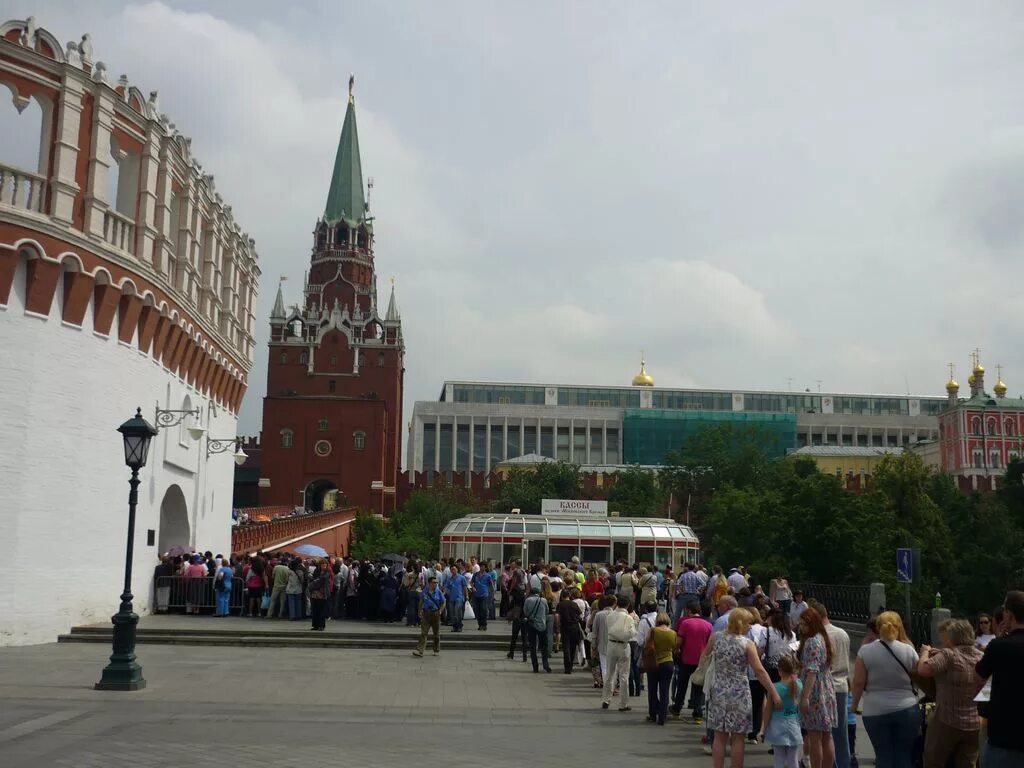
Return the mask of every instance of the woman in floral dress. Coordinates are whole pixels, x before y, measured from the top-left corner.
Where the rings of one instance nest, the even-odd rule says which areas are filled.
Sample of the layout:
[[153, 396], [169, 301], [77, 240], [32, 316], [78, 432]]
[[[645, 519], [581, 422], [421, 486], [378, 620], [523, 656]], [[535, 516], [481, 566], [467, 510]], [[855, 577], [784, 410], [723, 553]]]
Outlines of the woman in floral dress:
[[807, 746], [812, 768], [832, 768], [835, 757], [832, 729], [836, 727], [838, 719], [835, 692], [831, 673], [832, 649], [821, 616], [812, 608], [808, 608], [801, 614], [799, 622], [799, 634], [801, 638], [798, 655], [802, 666], [801, 677], [803, 684], [800, 706], [802, 717], [802, 726], [807, 732]]
[[743, 761], [745, 735], [752, 729], [752, 703], [747, 671], [750, 667], [772, 699], [774, 708], [781, 709], [782, 700], [761, 663], [753, 643], [746, 637], [752, 618], [746, 610], [734, 610], [729, 614], [728, 630], [714, 635], [705, 653], [711, 653], [714, 671], [707, 717], [707, 727], [714, 731], [713, 754], [713, 768], [723, 768], [727, 742], [731, 742], [731, 766], [741, 768]]

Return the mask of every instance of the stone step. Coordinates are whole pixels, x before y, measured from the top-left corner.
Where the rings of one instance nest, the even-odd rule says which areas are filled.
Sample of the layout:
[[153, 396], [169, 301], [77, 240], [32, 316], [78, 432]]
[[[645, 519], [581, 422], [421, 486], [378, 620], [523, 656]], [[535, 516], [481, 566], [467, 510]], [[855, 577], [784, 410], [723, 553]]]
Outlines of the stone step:
[[[279, 647], [312, 647], [413, 649], [419, 640], [418, 634], [382, 634], [331, 632], [316, 633], [309, 631], [272, 630], [248, 632], [190, 630], [154, 630], [138, 629], [136, 643], [218, 646]], [[495, 635], [488, 637], [482, 634], [470, 640], [470, 635], [442, 633], [442, 647], [455, 650], [507, 651], [508, 638]], [[112, 629], [100, 627], [74, 627], [69, 633], [58, 636], [58, 643], [98, 643], [109, 644], [112, 640]]]

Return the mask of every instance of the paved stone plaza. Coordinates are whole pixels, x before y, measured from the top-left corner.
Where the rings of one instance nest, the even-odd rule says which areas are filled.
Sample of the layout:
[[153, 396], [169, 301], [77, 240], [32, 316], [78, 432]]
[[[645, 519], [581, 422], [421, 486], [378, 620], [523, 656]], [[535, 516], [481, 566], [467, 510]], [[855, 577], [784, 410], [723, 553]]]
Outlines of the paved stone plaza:
[[[245, 765], [303, 766], [358, 761], [365, 765], [518, 766], [558, 761], [598, 767], [626, 762], [631, 768], [710, 765], [699, 744], [700, 729], [676, 720], [661, 728], [644, 722], [645, 699], [633, 699], [633, 712], [602, 711], [588, 675], [534, 674], [520, 660], [512, 661], [488, 651], [451, 651], [419, 660], [405, 651], [207, 647], [147, 645], [138, 648], [149, 687], [133, 694], [93, 691], [110, 651], [97, 644], [49, 645], [0, 649], [0, 763], [6, 768], [50, 766], [106, 767], [119, 760], [133, 766], [176, 766], [216, 760]], [[758, 768], [772, 765], [765, 746], [752, 748], [746, 764]], [[870, 751], [864, 737], [861, 755]]]

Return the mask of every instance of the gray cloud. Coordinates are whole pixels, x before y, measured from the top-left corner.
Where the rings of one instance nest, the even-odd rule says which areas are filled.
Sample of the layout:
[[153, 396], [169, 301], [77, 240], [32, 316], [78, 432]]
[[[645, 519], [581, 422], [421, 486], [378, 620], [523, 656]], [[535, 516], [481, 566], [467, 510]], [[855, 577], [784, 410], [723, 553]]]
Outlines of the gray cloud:
[[746, 7], [742, 14], [715, 4], [528, 3], [504, 6], [473, 3], [301, 4], [91, 4], [9, 2], [11, 16], [32, 14], [64, 40], [91, 31], [98, 56], [145, 90], [160, 89], [163, 103], [258, 243], [264, 274], [258, 317], [258, 355], [242, 417], [243, 431], [258, 429], [266, 365], [266, 322], [278, 274], [287, 273], [293, 302], [308, 260], [311, 228], [323, 205], [343, 110], [346, 75], [355, 70], [364, 173], [375, 178], [379, 276], [396, 275], [407, 339], [407, 401], [436, 398], [443, 378], [511, 379], [606, 384], [628, 384], [643, 348], [658, 384], [748, 388], [823, 387], [831, 390], [941, 393], [948, 359], [965, 365], [968, 350], [979, 344], [989, 368], [1002, 361], [1012, 393], [1024, 382], [1024, 357], [1011, 331], [1022, 315], [1012, 287], [1024, 277], [1021, 259], [1024, 155], [1019, 141], [1024, 105], [1017, 96], [1024, 62], [1024, 15], [1013, 2], [902, 8], [879, 2], [839, 7], [801, 1]]

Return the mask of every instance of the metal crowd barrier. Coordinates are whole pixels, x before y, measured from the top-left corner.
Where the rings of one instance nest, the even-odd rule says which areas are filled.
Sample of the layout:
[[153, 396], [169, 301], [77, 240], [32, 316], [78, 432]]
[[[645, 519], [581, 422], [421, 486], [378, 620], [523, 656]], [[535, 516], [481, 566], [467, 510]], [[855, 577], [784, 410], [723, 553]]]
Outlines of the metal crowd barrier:
[[810, 583], [793, 583], [792, 589], [802, 589], [806, 601], [813, 598], [824, 604], [828, 611], [829, 618], [839, 621], [860, 622], [866, 622], [870, 617], [869, 603], [870, 597], [870, 587], [866, 585], [862, 586], [854, 585], [829, 585]]
[[[153, 609], [155, 613], [183, 613], [189, 608], [199, 608], [202, 613], [213, 613], [216, 605], [216, 593], [212, 577], [163, 576], [155, 578]], [[229, 603], [229, 611], [233, 614], [242, 614], [245, 589], [242, 579], [235, 577], [232, 581], [231, 597]]]

